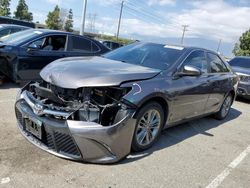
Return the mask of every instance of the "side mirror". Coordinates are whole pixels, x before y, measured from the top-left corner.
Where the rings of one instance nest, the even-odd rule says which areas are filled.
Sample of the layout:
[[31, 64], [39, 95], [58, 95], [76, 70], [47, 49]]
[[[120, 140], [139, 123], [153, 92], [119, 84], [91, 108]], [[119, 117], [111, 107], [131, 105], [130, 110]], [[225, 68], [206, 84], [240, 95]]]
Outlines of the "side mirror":
[[184, 65], [182, 72], [178, 72], [177, 75], [178, 76], [200, 76], [201, 74], [201, 70], [198, 68], [192, 66], [186, 65], [185, 67]]
[[39, 47], [35, 44], [33, 43], [29, 45], [27, 49], [27, 52], [31, 52], [34, 51], [39, 50]]

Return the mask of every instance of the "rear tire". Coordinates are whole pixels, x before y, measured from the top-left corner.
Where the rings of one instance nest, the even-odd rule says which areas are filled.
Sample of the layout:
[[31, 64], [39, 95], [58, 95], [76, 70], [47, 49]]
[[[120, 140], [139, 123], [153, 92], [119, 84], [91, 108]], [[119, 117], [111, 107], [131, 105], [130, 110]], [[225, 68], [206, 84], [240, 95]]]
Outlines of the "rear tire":
[[220, 109], [220, 111], [219, 111], [214, 115], [215, 119], [222, 120], [226, 118], [230, 111], [232, 103], [233, 103], [233, 98], [232, 94], [229, 94], [225, 99]]
[[149, 148], [156, 142], [159, 137], [164, 124], [164, 111], [162, 107], [159, 103], [155, 102], [151, 102], [142, 107], [137, 113], [136, 118], [137, 116], [137, 120], [135, 129], [134, 133], [131, 147], [133, 151], [141, 151], [145, 150]]

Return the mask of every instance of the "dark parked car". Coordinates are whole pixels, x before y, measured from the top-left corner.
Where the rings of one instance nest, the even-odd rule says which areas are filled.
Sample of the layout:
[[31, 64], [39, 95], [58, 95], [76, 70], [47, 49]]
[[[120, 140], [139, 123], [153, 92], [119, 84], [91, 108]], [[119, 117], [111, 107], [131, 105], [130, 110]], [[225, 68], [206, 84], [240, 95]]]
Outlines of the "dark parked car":
[[0, 16], [0, 24], [14, 24], [16, 25], [23, 26], [31, 28], [35, 28], [36, 24], [32, 22], [25, 21], [18, 19], [13, 18], [4, 16]]
[[108, 48], [112, 50], [122, 47], [123, 45], [119, 43], [111, 41], [101, 41], [102, 45], [103, 44]]
[[0, 38], [1, 38], [14, 33], [28, 29], [31, 29], [28, 27], [22, 26], [10, 24], [0, 24]]
[[40, 73], [43, 81], [30, 83], [19, 92], [15, 106], [19, 129], [23, 136], [38, 147], [58, 156], [70, 159], [98, 163], [113, 163], [123, 158], [132, 151], [141, 151], [151, 147], [160, 135], [161, 130], [189, 120], [213, 114], [218, 119], [225, 119], [235, 98], [237, 87], [237, 76], [231, 70], [228, 64], [224, 62], [216, 53], [208, 50], [197, 48], [173, 46], [149, 43], [135, 43], [108, 53], [101, 57], [88, 57], [66, 58], [55, 61], [44, 68]]
[[229, 63], [234, 71], [235, 71], [237, 75], [239, 75], [240, 80], [238, 88], [238, 96], [240, 96], [247, 99], [250, 99], [250, 57], [236, 57], [230, 61], [229, 62]]
[[82, 36], [77, 35], [70, 33], [58, 31], [37, 29], [31, 29], [15, 33], [1, 40], [0, 47], [0, 71], [11, 79], [16, 82], [20, 82], [30, 80], [39, 80], [40, 78], [39, 73], [42, 68], [51, 62], [57, 59], [65, 57], [78, 56], [95, 56], [100, 55], [109, 51], [106, 47], [99, 42], [95, 40]]

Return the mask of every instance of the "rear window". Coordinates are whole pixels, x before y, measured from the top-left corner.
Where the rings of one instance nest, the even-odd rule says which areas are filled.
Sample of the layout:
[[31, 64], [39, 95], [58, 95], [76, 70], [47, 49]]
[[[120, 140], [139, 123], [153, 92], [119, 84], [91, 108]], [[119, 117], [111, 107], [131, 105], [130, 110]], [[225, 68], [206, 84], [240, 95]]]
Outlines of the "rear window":
[[139, 65], [152, 68], [163, 70], [167, 69], [177, 61], [179, 57], [183, 54], [184, 50], [183, 48], [179, 47], [166, 46], [161, 44], [147, 43], [133, 43], [133, 44], [122, 47], [108, 53], [104, 55], [104, 57], [110, 59], [120, 61], [131, 64]]
[[245, 68], [250, 68], [250, 58], [235, 58], [230, 61], [229, 60], [229, 64], [232, 66], [235, 66]]

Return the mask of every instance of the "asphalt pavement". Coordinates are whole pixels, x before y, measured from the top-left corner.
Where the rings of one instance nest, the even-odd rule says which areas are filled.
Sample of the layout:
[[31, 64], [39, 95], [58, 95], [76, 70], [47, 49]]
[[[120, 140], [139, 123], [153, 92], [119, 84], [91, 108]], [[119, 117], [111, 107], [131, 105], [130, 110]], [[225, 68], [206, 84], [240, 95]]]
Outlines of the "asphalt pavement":
[[110, 165], [103, 165], [80, 163], [59, 158], [41, 150], [24, 139], [18, 131], [14, 111], [15, 97], [18, 87], [12, 84], [5, 84], [0, 87], [0, 187], [68, 187], [101, 187], [105, 188], [116, 187], [164, 187], [179, 188], [192, 187], [204, 187], [213, 188], [217, 187], [236, 188], [250, 188], [250, 102], [246, 101], [236, 101], [233, 106], [229, 116], [223, 121], [219, 121], [209, 117], [197, 120], [168, 129], [163, 132], [158, 142], [153, 148], [141, 153], [133, 153], [119, 163]]

